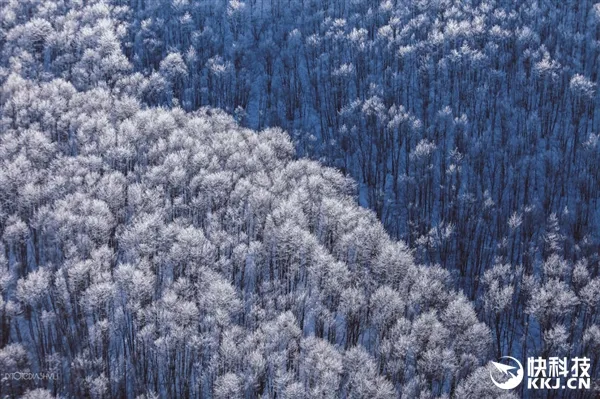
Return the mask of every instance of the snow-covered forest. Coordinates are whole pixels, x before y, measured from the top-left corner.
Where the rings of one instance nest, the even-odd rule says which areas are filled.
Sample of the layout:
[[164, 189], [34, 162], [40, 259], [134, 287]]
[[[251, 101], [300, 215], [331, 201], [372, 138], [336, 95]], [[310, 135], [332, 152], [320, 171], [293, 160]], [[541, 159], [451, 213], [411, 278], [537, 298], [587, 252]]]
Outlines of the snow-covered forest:
[[[600, 111], [600, 3], [577, 0], [0, 0], [0, 372], [52, 373], [56, 378], [17, 381], [0, 376], [0, 396], [33, 399], [68, 398], [403, 398], [514, 399], [529, 394], [522, 389], [504, 392], [490, 383], [487, 363], [504, 355], [590, 357], [593, 389], [600, 377]], [[536, 391], [536, 398], [596, 398], [598, 391]]]

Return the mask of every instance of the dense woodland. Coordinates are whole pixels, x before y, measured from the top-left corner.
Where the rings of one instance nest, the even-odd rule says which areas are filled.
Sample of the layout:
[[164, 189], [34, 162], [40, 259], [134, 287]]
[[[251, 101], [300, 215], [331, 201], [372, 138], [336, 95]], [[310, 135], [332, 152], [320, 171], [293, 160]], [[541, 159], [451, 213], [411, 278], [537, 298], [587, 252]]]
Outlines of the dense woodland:
[[[45, 381], [0, 380], [0, 396], [33, 398], [127, 398], [516, 398], [527, 392], [502, 392], [489, 383], [487, 362], [501, 356], [589, 356], [596, 387], [600, 373], [600, 123], [599, 104], [600, 2], [547, 0], [519, 1], [221, 0], [0, 0], [0, 371], [57, 372], [61, 378]], [[594, 398], [594, 392], [537, 392], [543, 398]]]

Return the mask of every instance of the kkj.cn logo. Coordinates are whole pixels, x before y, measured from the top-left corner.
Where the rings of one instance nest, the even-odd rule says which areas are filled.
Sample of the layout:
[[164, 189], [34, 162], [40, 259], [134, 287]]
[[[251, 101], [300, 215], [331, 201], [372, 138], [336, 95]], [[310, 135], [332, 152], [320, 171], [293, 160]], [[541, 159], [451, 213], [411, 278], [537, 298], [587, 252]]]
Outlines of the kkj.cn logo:
[[[529, 357], [527, 360], [527, 389], [563, 390], [566, 389], [590, 389], [590, 359], [585, 357], [577, 357], [570, 359], [563, 357], [551, 357], [547, 358], [535, 357]], [[491, 362], [494, 367], [490, 369], [490, 377], [494, 385], [501, 389], [508, 390], [514, 389], [520, 385], [524, 378], [524, 372], [522, 364], [515, 357], [505, 356], [500, 359], [500, 362]]]
[[509, 356], [505, 356], [501, 359], [509, 359], [517, 365], [515, 366], [507, 365], [502, 363], [492, 362], [493, 365], [501, 372], [505, 375], [510, 377], [504, 382], [502, 383], [497, 382], [494, 378], [490, 370], [490, 377], [493, 383], [499, 388], [507, 390], [514, 389], [522, 382], [524, 374], [523, 368], [520, 362], [516, 359]]

